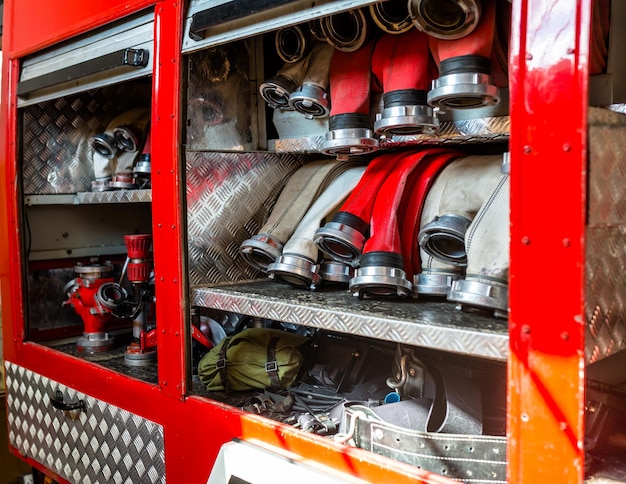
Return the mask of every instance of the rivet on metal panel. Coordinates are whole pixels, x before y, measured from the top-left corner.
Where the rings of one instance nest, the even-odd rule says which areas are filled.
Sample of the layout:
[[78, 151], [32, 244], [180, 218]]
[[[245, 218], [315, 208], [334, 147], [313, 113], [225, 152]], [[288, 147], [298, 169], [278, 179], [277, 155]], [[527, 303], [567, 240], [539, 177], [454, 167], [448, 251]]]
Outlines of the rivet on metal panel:
[[521, 329], [522, 333], [526, 334], [530, 334], [531, 330], [529, 325], [522, 325]]
[[533, 58], [532, 54], [530, 53], [526, 53], [525, 58], [527, 60], [532, 60]]
[[566, 422], [560, 422], [559, 425], [560, 430], [565, 431], [567, 430], [569, 426], [568, 425]]
[[524, 146], [523, 150], [525, 154], [527, 154], [531, 153], [532, 149], [530, 146], [526, 145], [527, 146]]
[[171, 226], [172, 229], [175, 229], [176, 227], [175, 223], [174, 225], [173, 223]]
[[531, 419], [529, 419], [529, 415], [525, 413], [522, 413], [520, 417], [523, 422], [527, 422]]
[[576, 51], [575, 49], [570, 47], [570, 48], [567, 49], [567, 54], [571, 54], [570, 55], [575, 53]]
[[563, 246], [566, 247], [570, 247], [571, 243], [570, 239], [568, 238], [564, 238], [562, 242]]
[[162, 381], [162, 383], [160, 383], [164, 386], [167, 386], [168, 384], [168, 382], [166, 381]]
[[567, 152], [571, 151], [571, 145], [568, 143], [564, 143], [563, 147], [563, 151]]
[[525, 245], [529, 245], [530, 243], [530, 238], [527, 236], [523, 236], [521, 240], [522, 244]]
[[158, 223], [157, 226], [158, 228], [162, 228], [162, 224], [160, 223]]
[[568, 332], [562, 332], [560, 336], [562, 340], [566, 341], [569, 340], [570, 336]]

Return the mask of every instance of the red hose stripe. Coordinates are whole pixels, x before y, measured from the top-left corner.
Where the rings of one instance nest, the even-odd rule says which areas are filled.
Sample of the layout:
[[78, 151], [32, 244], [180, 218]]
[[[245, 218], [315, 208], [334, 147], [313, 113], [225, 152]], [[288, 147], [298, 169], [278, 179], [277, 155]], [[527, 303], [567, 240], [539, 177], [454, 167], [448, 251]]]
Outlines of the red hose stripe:
[[332, 57], [330, 71], [330, 86], [331, 108], [330, 116], [349, 113], [368, 114], [370, 103], [370, 79], [371, 57], [374, 43], [370, 42], [354, 52], [348, 53], [335, 49]]

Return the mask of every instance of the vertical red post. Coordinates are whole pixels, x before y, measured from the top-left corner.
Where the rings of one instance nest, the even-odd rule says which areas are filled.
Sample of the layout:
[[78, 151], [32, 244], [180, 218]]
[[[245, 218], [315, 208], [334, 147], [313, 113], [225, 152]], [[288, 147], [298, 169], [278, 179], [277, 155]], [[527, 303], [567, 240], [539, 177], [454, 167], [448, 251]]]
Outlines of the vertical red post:
[[513, 0], [510, 67], [511, 131], [511, 224], [510, 345], [508, 390], [509, 482], [520, 483], [556, 482], [561, 483], [582, 483], [584, 462], [584, 248], [587, 139], [588, 65], [591, 0]]

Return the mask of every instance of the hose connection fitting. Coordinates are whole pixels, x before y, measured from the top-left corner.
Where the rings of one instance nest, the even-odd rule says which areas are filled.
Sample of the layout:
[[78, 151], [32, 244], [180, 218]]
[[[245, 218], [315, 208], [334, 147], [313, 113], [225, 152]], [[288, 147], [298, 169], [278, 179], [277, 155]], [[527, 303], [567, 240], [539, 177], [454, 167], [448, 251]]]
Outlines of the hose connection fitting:
[[341, 158], [357, 155], [361, 155], [378, 150], [378, 140], [374, 137], [374, 133], [370, 126], [370, 116], [356, 113], [334, 115], [329, 118], [329, 131], [326, 133], [325, 140], [322, 144], [321, 152], [328, 155], [335, 155]]
[[424, 225], [420, 231], [418, 240], [421, 247], [429, 254], [438, 259], [455, 266], [467, 266], [467, 256], [465, 250], [465, 234], [471, 222], [471, 220], [461, 215], [453, 214], [445, 214], [440, 216], [436, 216], [432, 221]]
[[436, 0], [409, 0], [408, 5], [409, 13], [416, 28], [435, 38], [454, 40], [467, 36], [475, 29], [481, 16], [481, 5], [479, 0], [448, 0], [444, 1]]
[[364, 253], [361, 260], [361, 265], [355, 272], [355, 276], [350, 280], [349, 288], [353, 295], [361, 299], [367, 296], [374, 297], [397, 297], [404, 298], [412, 294], [412, 285], [406, 278], [406, 274], [403, 268], [404, 264], [402, 256], [399, 254], [387, 252], [372, 252]]

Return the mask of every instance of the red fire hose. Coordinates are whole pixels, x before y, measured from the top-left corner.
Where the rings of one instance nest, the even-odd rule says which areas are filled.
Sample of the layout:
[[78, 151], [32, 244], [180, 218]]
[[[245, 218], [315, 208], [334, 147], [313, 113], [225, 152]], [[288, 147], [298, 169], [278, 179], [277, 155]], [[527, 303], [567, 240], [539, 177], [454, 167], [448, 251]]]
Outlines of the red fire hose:
[[427, 92], [433, 77], [434, 68], [428, 49], [428, 35], [416, 29], [412, 29], [406, 33], [397, 35], [385, 34], [378, 41], [374, 50], [372, 60], [372, 71], [383, 90], [383, 111], [376, 116], [374, 127], [376, 133], [386, 135], [393, 134], [408, 135], [434, 131], [438, 127], [439, 123], [427, 101]]
[[[361, 298], [365, 295], [390, 296], [396, 295], [404, 297], [412, 293], [412, 283], [407, 280], [404, 268], [398, 211], [409, 178], [421, 163], [428, 163], [427, 159], [436, 155], [447, 155], [447, 159], [455, 155], [444, 148], [436, 148], [415, 153], [411, 152], [403, 156], [397, 163], [392, 173], [387, 177], [377, 193], [371, 216], [370, 237], [365, 244], [360, 266], [356, 271], [356, 275], [350, 282], [350, 290]], [[421, 199], [427, 195], [423, 192]]]
[[403, 157], [406, 153], [388, 153], [372, 159], [358, 184], [333, 218], [315, 233], [314, 241], [321, 251], [327, 254], [336, 260], [354, 266], [358, 266], [365, 241], [369, 233], [369, 224], [376, 194], [398, 161]]
[[378, 140], [374, 138], [374, 134], [371, 128], [370, 112], [371, 60], [374, 43], [370, 42], [354, 52], [348, 53], [335, 49], [332, 57], [330, 71], [331, 108], [329, 120], [329, 130], [321, 147], [321, 151], [326, 154], [342, 156], [346, 156], [374, 151], [378, 149]]
[[448, 40], [444, 38], [430, 37], [430, 48], [433, 56], [439, 67], [439, 78], [433, 81], [432, 89], [428, 94], [428, 103], [434, 107], [438, 107], [443, 111], [450, 109], [465, 109], [481, 107], [496, 104], [499, 100], [498, 88], [493, 84], [490, 76], [491, 68], [491, 57], [495, 32], [495, 0], [483, 0], [480, 19], [474, 30], [466, 36], [453, 40]]

